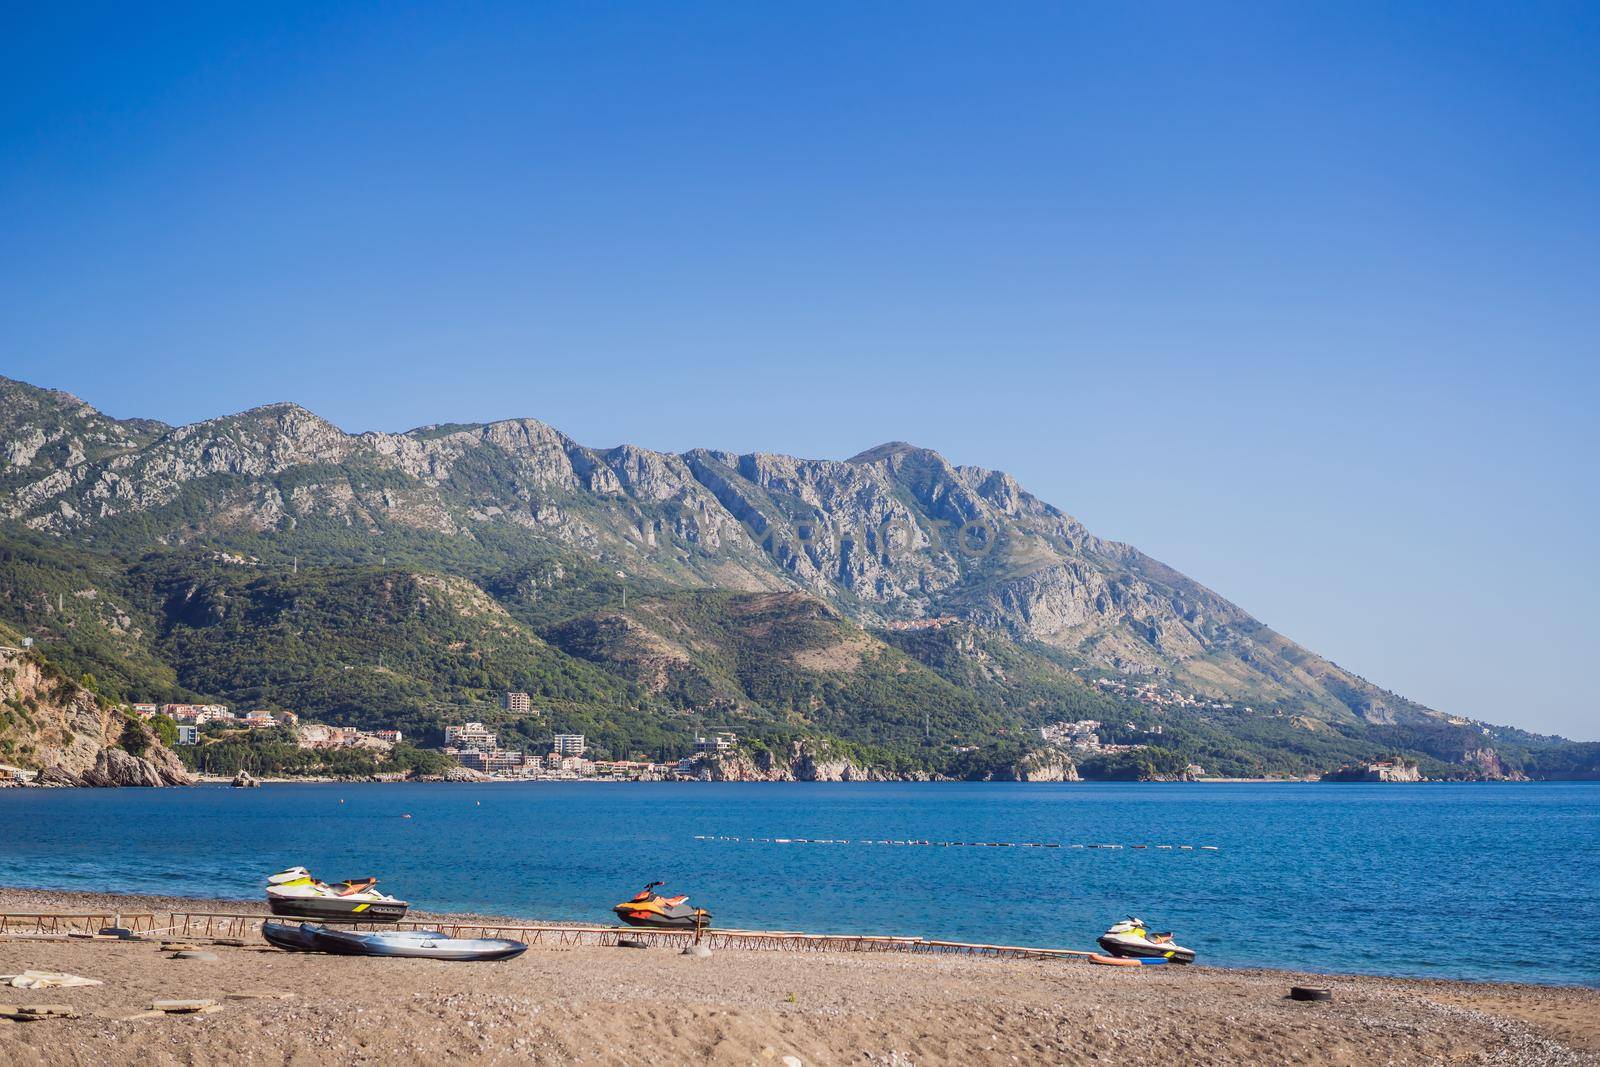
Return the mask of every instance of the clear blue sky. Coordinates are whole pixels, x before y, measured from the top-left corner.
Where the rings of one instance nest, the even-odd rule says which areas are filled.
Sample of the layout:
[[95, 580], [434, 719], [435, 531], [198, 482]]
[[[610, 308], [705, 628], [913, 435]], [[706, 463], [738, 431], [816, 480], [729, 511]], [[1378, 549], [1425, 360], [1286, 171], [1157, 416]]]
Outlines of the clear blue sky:
[[365, 5], [8, 5], [0, 16], [0, 373], [73, 391], [112, 414], [187, 421], [288, 398], [355, 430], [535, 415], [592, 445], [703, 446], [839, 457], [896, 437], [938, 448], [956, 461], [1003, 468], [1101, 533], [1130, 541], [1228, 595], [1271, 625], [1377, 682], [1451, 712], [1600, 738], [1594, 662], [1600, 643], [1600, 446], [1600, 5], [1571, 4], [729, 3]]

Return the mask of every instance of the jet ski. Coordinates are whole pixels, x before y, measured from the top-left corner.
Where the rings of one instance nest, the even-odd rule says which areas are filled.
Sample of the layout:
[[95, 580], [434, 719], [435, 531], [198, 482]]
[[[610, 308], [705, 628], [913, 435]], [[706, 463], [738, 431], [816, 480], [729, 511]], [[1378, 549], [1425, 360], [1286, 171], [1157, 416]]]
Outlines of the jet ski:
[[376, 891], [377, 878], [369, 878], [327, 884], [316, 879], [303, 867], [292, 867], [269, 877], [267, 895], [272, 914], [339, 922], [393, 922], [404, 917], [409, 903]]
[[506, 939], [451, 938], [441, 932], [421, 930], [372, 932], [337, 930], [314, 924], [292, 924], [265, 922], [262, 928], [263, 936], [275, 946], [292, 951], [309, 951], [356, 956], [433, 959], [448, 961], [493, 961], [511, 959], [526, 951], [528, 946], [522, 942]]
[[1128, 959], [1165, 960], [1172, 963], [1185, 964], [1193, 962], [1196, 954], [1194, 950], [1175, 944], [1172, 933], [1158, 933], [1150, 931], [1142, 920], [1132, 916], [1113, 925], [1098, 939], [1098, 943], [1110, 956]]
[[662, 929], [683, 929], [710, 928], [712, 916], [707, 910], [688, 906], [686, 894], [668, 898], [653, 891], [664, 882], [656, 881], [650, 883], [629, 901], [614, 906], [613, 911], [624, 922], [632, 926]]

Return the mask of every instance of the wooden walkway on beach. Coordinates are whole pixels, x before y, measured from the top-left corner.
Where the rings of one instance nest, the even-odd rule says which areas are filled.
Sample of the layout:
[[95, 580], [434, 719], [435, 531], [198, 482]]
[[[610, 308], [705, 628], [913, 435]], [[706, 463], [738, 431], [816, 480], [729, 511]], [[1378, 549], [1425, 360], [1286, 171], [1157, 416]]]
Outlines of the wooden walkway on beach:
[[[256, 913], [179, 911], [168, 913], [0, 913], [0, 936], [91, 936], [104, 927], [119, 926], [142, 937], [239, 939], [258, 933], [263, 921], [301, 921]], [[893, 952], [976, 955], [1039, 959], [1088, 957], [1091, 953], [1080, 950], [972, 943], [914, 937], [713, 929], [704, 929], [699, 933], [699, 943], [711, 948], [793, 952]], [[694, 930], [659, 930], [630, 927], [484, 923], [446, 920], [404, 920], [394, 923], [339, 924], [344, 928], [364, 930], [437, 930], [451, 937], [518, 939], [527, 943], [560, 946], [588, 945], [615, 946], [622, 940], [658, 947], [683, 948], [695, 942]]]
[[119, 926], [139, 935], [159, 932], [158, 916], [154, 913], [105, 911], [97, 912], [53, 913], [0, 913], [0, 935], [48, 935], [93, 934], [101, 929]]

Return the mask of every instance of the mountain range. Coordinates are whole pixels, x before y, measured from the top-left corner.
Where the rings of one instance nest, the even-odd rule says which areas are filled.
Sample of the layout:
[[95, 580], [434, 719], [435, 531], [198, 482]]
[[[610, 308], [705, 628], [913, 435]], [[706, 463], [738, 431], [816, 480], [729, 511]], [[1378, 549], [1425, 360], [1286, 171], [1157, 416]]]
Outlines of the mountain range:
[[[534, 739], [553, 728], [583, 729], [610, 754], [682, 751], [695, 729], [734, 728], [755, 742], [821, 737], [886, 766], [979, 770], [1037, 742], [1039, 725], [1088, 718], [1103, 721], [1103, 739], [1139, 745], [1165, 763], [1200, 763], [1214, 773], [1307, 773], [1343, 761], [1404, 753], [1448, 774], [1558, 773], [1584, 764], [1569, 742], [1452, 716], [1394, 694], [1292, 642], [1213, 591], [1127, 545], [1103, 539], [1002, 472], [952, 464], [937, 452], [894, 441], [841, 461], [699, 449], [675, 455], [627, 445], [595, 450], [534, 419], [351, 434], [295, 404], [275, 404], [184, 426], [107, 416], [69, 394], [0, 378], [0, 621], [36, 635], [53, 659], [121, 697], [199, 696], [293, 709], [335, 722], [402, 723], [426, 736], [467, 711]], [[506, 688], [532, 692], [539, 713], [519, 719], [496, 710], [492, 697]]]

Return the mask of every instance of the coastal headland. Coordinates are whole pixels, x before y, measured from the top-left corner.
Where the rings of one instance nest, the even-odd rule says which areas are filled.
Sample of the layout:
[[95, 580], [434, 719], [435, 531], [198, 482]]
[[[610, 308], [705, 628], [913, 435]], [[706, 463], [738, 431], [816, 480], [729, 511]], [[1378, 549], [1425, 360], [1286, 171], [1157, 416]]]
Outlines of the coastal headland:
[[[1056, 1063], [1600, 1063], [1600, 991], [1580, 988], [1394, 979], [1203, 967], [1108, 968], [1070, 961], [852, 952], [799, 953], [725, 949], [704, 960], [669, 950], [535, 944], [523, 957], [501, 964], [454, 964], [283, 953], [246, 937], [242, 947], [189, 939], [216, 959], [176, 959], [156, 941], [130, 942], [0, 935], [0, 973], [49, 970], [98, 979], [102, 986], [42, 990], [5, 989], [0, 1002], [60, 1004], [79, 1016], [0, 1025], [0, 1059], [10, 1064], [440, 1062], [465, 1059], [494, 1063], [785, 1063]], [[262, 911], [256, 903], [0, 889], [0, 913], [111, 911]], [[219, 1010], [201, 1015], [130, 1018], [167, 999], [213, 999]], [[1300, 1003], [1286, 996], [1297, 983], [1331, 987], [1330, 1003]]]

